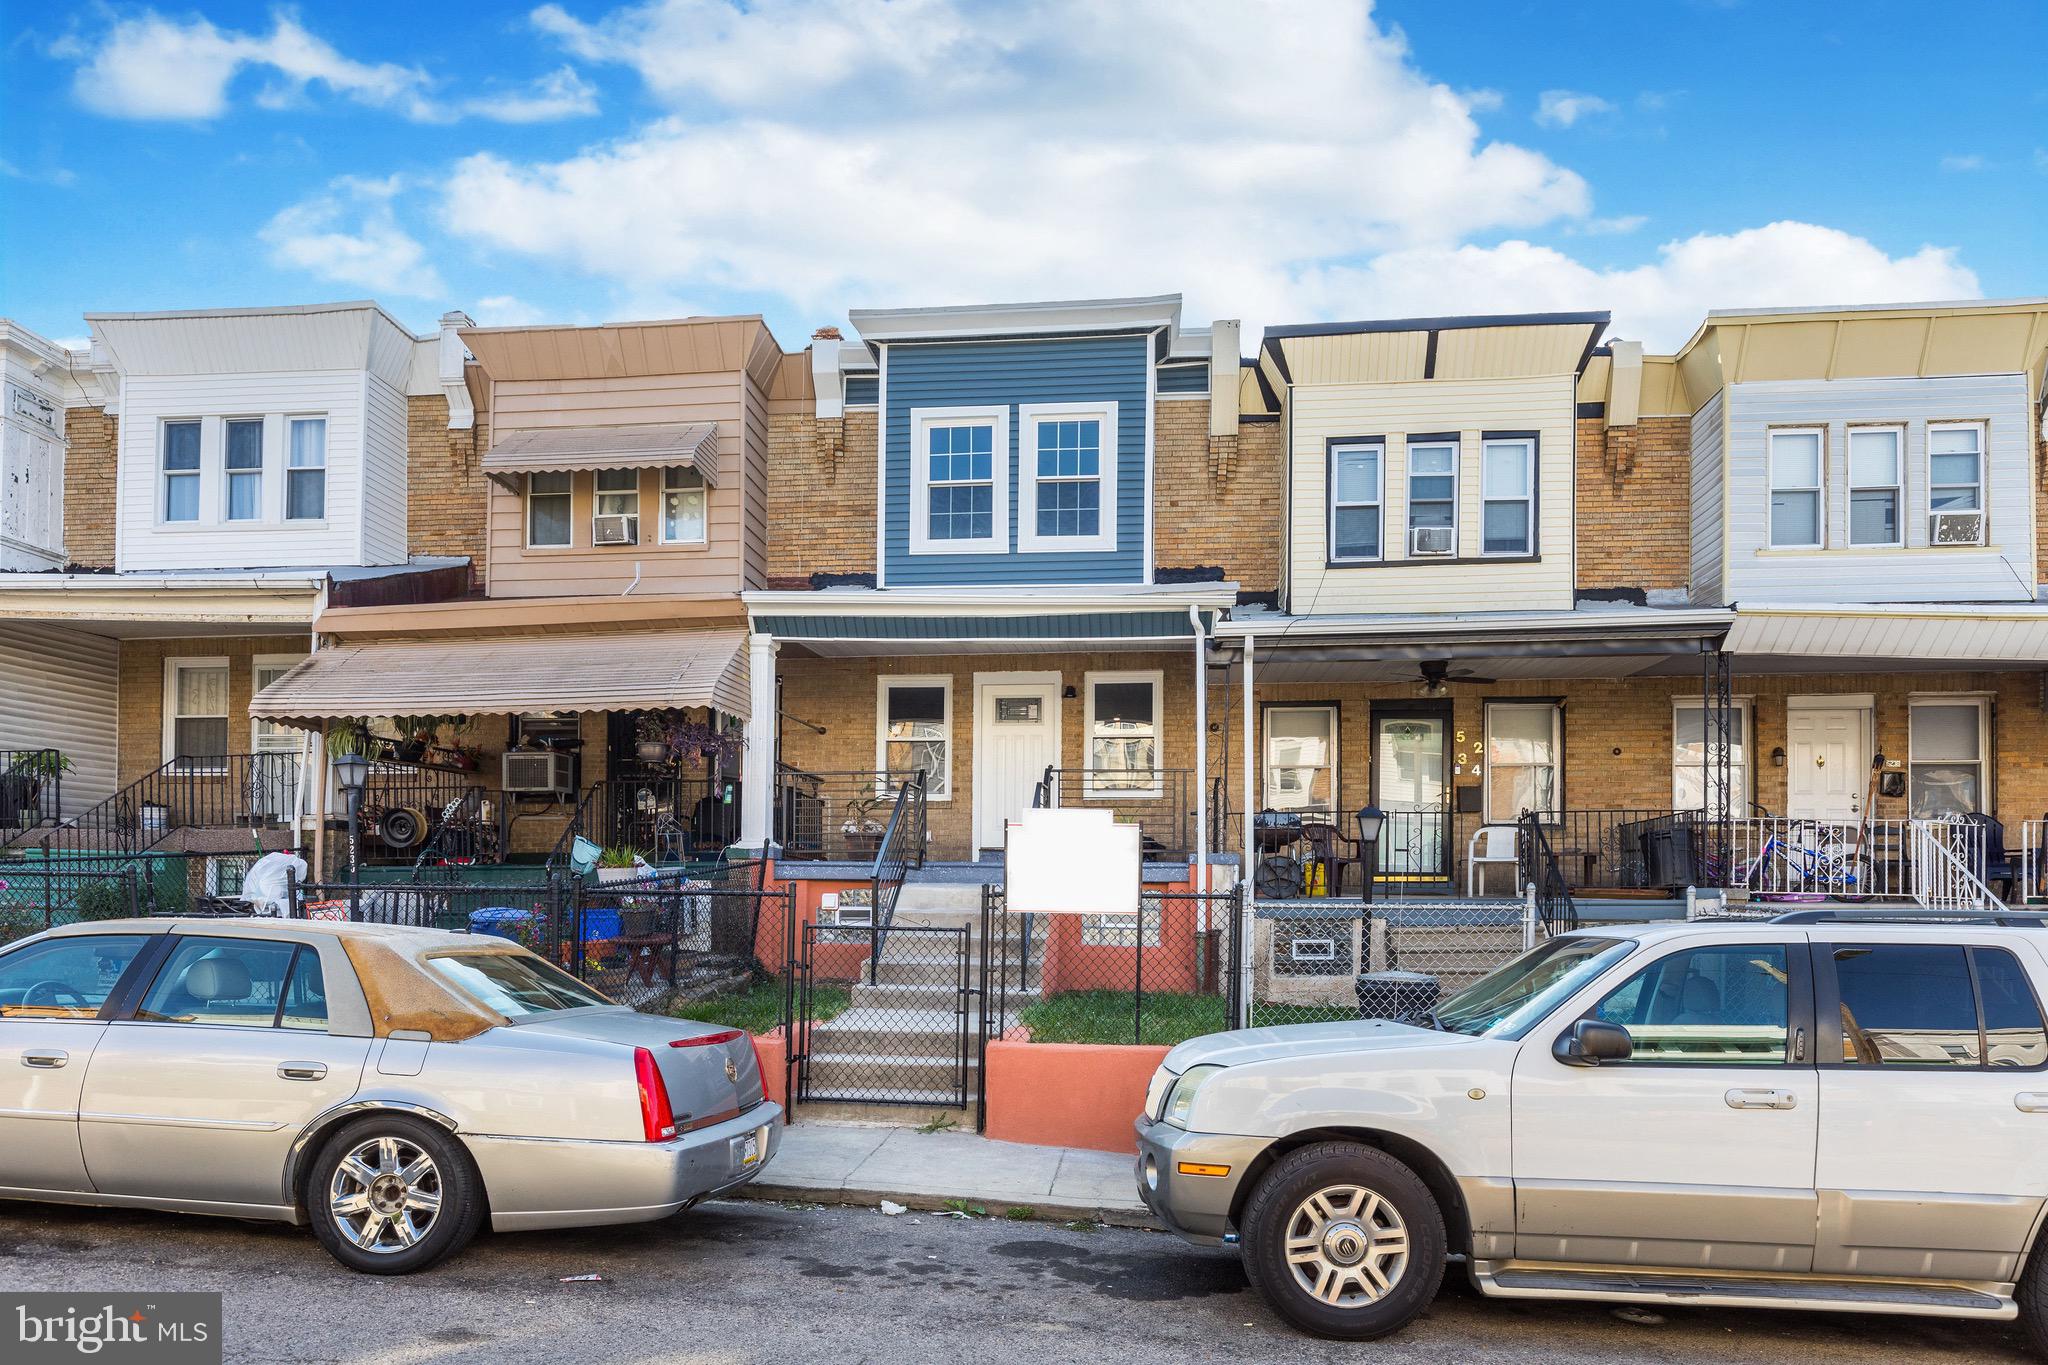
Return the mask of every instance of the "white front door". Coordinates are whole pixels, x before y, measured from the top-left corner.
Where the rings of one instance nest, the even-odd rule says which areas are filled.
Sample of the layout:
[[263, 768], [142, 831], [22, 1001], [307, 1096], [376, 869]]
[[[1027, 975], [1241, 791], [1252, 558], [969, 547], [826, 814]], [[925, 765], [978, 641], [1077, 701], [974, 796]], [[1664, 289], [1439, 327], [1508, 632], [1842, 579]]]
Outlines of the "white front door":
[[1803, 705], [1796, 702], [1788, 708], [1787, 771], [1787, 814], [1792, 817], [1852, 821], [1861, 817], [1869, 766], [1870, 708], [1866, 705]]
[[1048, 767], [1058, 768], [1061, 760], [1060, 728], [1061, 682], [1059, 674], [977, 675], [973, 742], [975, 843], [978, 849], [1001, 849], [1004, 845], [1004, 826], [1032, 805], [1033, 793]]

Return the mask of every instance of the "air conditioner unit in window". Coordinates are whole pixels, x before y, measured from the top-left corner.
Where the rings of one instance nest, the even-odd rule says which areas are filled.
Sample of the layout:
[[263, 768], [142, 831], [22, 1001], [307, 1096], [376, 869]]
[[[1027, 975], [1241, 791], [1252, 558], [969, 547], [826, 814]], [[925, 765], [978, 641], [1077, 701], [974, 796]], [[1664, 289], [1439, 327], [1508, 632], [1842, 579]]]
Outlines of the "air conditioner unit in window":
[[568, 792], [574, 790], [573, 755], [567, 752], [551, 749], [507, 751], [502, 756], [501, 787], [508, 792]]
[[593, 543], [597, 545], [627, 545], [638, 544], [638, 516], [629, 514], [608, 514], [596, 516], [593, 522]]
[[1929, 514], [1929, 544], [1936, 546], [1974, 546], [1983, 544], [1984, 514], [1981, 510], [1942, 511]]
[[1450, 527], [1412, 527], [1410, 533], [1410, 556], [1448, 556], [1454, 552], [1454, 529]]

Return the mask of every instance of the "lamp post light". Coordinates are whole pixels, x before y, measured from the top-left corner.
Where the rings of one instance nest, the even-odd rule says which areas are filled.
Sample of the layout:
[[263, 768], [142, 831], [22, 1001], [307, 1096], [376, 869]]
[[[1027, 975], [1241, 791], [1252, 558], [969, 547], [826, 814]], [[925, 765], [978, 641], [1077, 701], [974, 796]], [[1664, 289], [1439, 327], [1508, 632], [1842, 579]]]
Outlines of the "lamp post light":
[[356, 881], [358, 859], [358, 817], [363, 800], [370, 763], [368, 756], [358, 753], [338, 755], [331, 762], [344, 799], [347, 823], [349, 866], [349, 879], [352, 884]]
[[1386, 820], [1386, 814], [1375, 805], [1369, 804], [1357, 812], [1356, 816], [1363, 859], [1361, 868], [1364, 902], [1370, 905], [1376, 861], [1376, 847], [1381, 837]]

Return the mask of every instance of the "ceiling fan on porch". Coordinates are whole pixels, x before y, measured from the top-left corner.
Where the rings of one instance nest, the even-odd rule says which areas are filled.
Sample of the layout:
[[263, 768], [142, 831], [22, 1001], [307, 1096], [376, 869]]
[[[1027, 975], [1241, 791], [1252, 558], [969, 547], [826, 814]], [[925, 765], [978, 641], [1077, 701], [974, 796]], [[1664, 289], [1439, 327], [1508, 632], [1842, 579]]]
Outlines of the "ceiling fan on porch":
[[1492, 683], [1497, 679], [1480, 675], [1469, 669], [1452, 667], [1452, 661], [1445, 659], [1426, 659], [1419, 662], [1420, 675], [1419, 679], [1424, 697], [1437, 698], [1447, 695], [1449, 682]]

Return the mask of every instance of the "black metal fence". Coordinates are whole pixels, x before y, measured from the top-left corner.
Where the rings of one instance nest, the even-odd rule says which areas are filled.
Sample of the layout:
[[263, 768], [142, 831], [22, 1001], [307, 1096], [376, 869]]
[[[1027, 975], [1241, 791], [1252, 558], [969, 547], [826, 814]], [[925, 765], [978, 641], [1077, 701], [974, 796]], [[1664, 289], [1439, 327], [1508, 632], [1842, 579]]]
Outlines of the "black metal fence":
[[1187, 859], [1196, 846], [1198, 774], [1188, 769], [1112, 770], [1047, 767], [1034, 791], [1034, 806], [1041, 808], [1077, 808], [1111, 810], [1120, 822], [1139, 825], [1144, 858], [1152, 860]]
[[77, 865], [55, 860], [0, 861], [0, 946], [55, 926], [85, 921], [124, 918], [142, 913], [145, 895], [142, 877], [134, 867], [102, 867]]
[[[775, 813], [776, 833], [784, 858], [871, 862], [881, 849], [900, 795], [917, 772], [852, 771], [816, 773], [785, 767], [779, 773]], [[914, 847], [905, 847], [901, 852], [910, 868], [924, 865], [928, 836], [923, 824], [923, 798], [919, 797], [919, 836]]]

